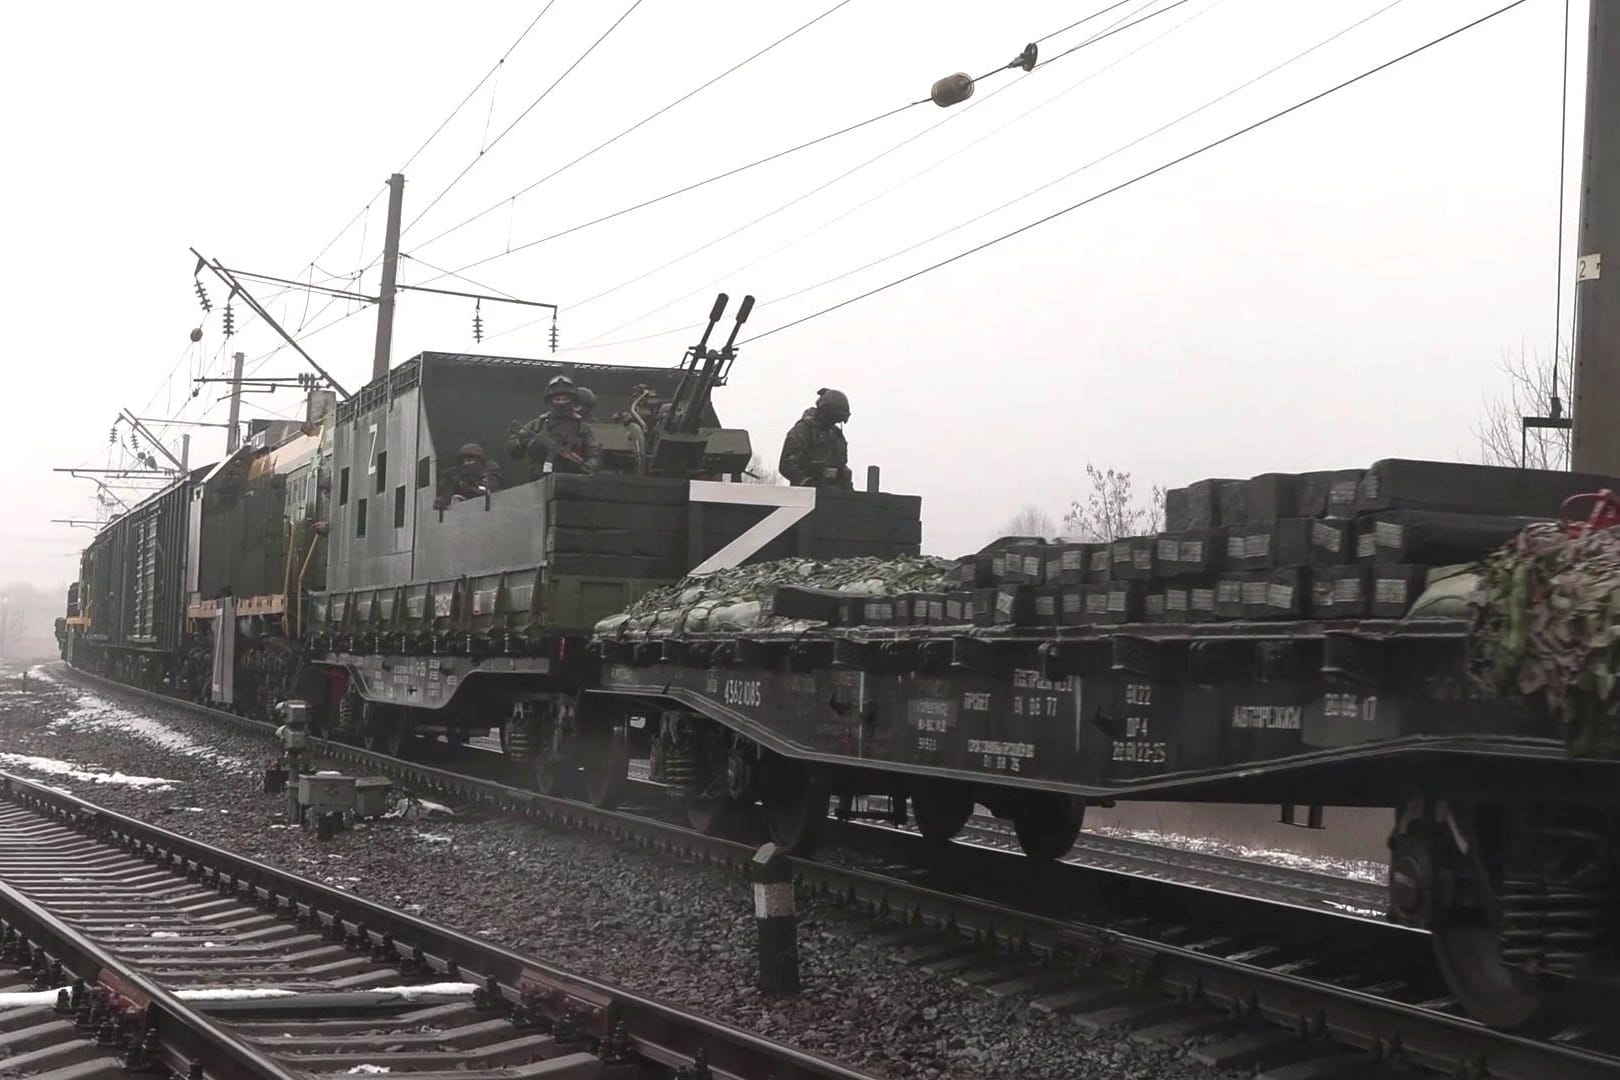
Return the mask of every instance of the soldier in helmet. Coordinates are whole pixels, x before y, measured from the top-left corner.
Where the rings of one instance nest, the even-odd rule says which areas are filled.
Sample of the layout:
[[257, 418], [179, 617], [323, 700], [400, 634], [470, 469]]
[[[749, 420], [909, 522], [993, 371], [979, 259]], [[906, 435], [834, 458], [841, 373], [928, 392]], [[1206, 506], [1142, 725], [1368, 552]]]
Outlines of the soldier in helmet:
[[784, 442], [778, 470], [793, 486], [830, 487], [853, 490], [852, 475], [848, 467], [848, 448], [841, 426], [851, 416], [847, 396], [837, 389], [820, 389], [814, 408], [807, 411], [789, 432]]
[[577, 411], [581, 420], [587, 423], [592, 422], [597, 400], [595, 393], [591, 388], [584, 386], [577, 386], [576, 391], [578, 406]]
[[451, 504], [469, 499], [480, 498], [501, 489], [500, 466], [487, 460], [487, 454], [479, 443], [467, 443], [458, 450], [454, 467], [449, 479], [449, 490], [437, 500], [436, 507], [441, 509]]
[[537, 479], [551, 471], [590, 474], [599, 470], [601, 463], [600, 444], [579, 414], [580, 397], [576, 386], [565, 376], [558, 375], [547, 386], [548, 411], [513, 433], [509, 441], [509, 451], [516, 457], [527, 456], [530, 460], [530, 480]]

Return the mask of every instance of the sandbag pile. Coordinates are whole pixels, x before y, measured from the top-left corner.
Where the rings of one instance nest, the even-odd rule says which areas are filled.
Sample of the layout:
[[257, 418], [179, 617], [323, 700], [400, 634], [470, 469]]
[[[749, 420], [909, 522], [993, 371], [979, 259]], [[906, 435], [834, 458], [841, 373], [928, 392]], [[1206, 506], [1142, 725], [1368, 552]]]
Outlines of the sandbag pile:
[[1476, 675], [1499, 693], [1537, 697], [1564, 723], [1570, 747], [1577, 754], [1620, 751], [1620, 724], [1615, 701], [1616, 672], [1620, 669], [1620, 530], [1604, 529], [1573, 537], [1554, 525], [1538, 525], [1528, 528], [1484, 562], [1480, 584], [1473, 599], [1476, 610], [1472, 661]]
[[738, 567], [688, 579], [645, 594], [625, 612], [600, 621], [595, 632], [601, 636], [739, 631], [829, 621], [795, 611], [778, 611], [772, 601], [779, 595], [821, 594], [853, 600], [938, 589], [953, 566], [950, 561], [917, 556], [887, 558], [865, 557], [822, 561], [794, 558]]

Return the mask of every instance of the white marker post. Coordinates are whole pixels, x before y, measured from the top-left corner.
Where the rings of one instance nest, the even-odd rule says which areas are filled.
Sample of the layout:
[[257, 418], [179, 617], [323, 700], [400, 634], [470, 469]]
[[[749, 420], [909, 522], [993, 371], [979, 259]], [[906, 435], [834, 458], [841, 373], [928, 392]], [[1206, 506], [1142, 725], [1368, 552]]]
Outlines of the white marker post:
[[796, 915], [791, 863], [773, 842], [761, 847], [751, 861], [750, 876], [753, 883], [758, 931], [759, 965], [758, 988], [769, 994], [796, 994], [800, 991], [799, 962], [796, 939]]

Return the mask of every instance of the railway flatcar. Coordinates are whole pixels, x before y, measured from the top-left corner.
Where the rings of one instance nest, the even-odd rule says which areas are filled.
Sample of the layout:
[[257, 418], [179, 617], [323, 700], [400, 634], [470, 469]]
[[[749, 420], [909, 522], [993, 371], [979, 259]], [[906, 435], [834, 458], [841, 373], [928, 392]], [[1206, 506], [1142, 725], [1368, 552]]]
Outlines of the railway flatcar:
[[[1392, 808], [1390, 916], [1432, 930], [1437, 957], [1459, 1001], [1493, 1026], [1530, 1026], [1618, 977], [1620, 738], [1582, 739], [1524, 695], [1488, 692], [1470, 670], [1474, 631], [1457, 568], [1555, 514], [1568, 494], [1620, 485], [1607, 478], [1390, 460], [1366, 470], [1202, 482], [1170, 494], [1165, 533], [1092, 544], [1017, 537], [938, 569], [938, 579], [902, 595], [779, 584], [752, 597], [757, 617], [740, 624], [691, 617], [703, 586], [788, 560], [913, 559], [921, 551], [920, 499], [881, 491], [792, 488], [743, 482], [753, 449], [746, 432], [721, 426], [710, 402], [736, 352], [707, 347], [721, 308], [678, 367], [602, 367], [470, 354], [422, 353], [338, 404], [314, 401], [305, 423], [266, 428], [220, 464], [190, 471], [105, 529], [87, 549], [62, 630], [65, 656], [85, 668], [239, 711], [262, 712], [287, 696], [307, 700], [327, 732], [405, 757], [496, 728], [521, 777], [542, 791], [611, 807], [624, 791], [631, 758], [645, 759], [703, 831], [727, 830], [758, 807], [780, 845], [809, 851], [834, 802], [847, 815], [862, 795], [888, 796], [886, 814], [943, 843], [979, 804], [1010, 820], [1028, 856], [1060, 858], [1075, 840], [1088, 806], [1138, 799], [1279, 804], [1286, 820], [1318, 825], [1326, 804]], [[595, 390], [603, 467], [586, 476], [539, 467], [508, 453], [508, 432], [542, 411], [546, 384], [561, 374]], [[507, 480], [471, 499], [444, 499], [446, 467], [466, 443], [479, 443]]]

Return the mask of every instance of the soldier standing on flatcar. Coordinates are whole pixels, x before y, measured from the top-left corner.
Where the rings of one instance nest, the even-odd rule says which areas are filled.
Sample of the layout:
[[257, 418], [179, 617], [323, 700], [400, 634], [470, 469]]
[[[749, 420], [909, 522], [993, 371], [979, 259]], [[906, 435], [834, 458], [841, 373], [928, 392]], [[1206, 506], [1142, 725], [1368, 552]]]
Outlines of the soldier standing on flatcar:
[[537, 479], [551, 471], [588, 474], [598, 471], [601, 465], [600, 443], [579, 414], [579, 394], [574, 384], [566, 376], [556, 376], [547, 386], [548, 411], [530, 422], [511, 436], [508, 450], [516, 457], [527, 456], [530, 460], [530, 480]]
[[837, 390], [824, 388], [819, 390], [815, 407], [807, 411], [788, 433], [784, 442], [778, 470], [793, 486], [826, 487], [853, 490], [853, 478], [848, 466], [848, 446], [840, 426], [851, 417], [848, 396]]

